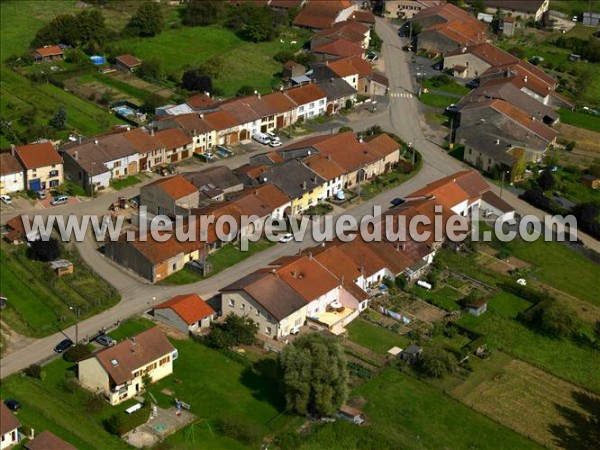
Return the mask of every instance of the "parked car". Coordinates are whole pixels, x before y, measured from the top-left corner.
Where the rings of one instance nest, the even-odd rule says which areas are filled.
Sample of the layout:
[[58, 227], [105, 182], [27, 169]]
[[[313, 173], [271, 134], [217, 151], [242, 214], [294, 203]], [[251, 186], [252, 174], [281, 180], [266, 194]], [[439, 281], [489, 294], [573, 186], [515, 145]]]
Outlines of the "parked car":
[[479, 87], [480, 81], [479, 79], [474, 79], [466, 83], [466, 87], [473, 89]]
[[293, 239], [293, 235], [289, 233], [287, 233], [280, 238], [279, 242], [281, 243], [285, 243], [289, 242]]
[[58, 343], [53, 350], [57, 353], [62, 353], [71, 348], [74, 344], [72, 340], [68, 338], [66, 338]]
[[14, 399], [8, 399], [4, 401], [4, 403], [10, 410], [15, 412], [20, 410], [21, 408], [21, 406], [20, 402]]
[[402, 205], [406, 200], [402, 198], [394, 198], [391, 202], [391, 204], [395, 207]]
[[38, 199], [45, 199], [47, 196], [45, 192], [43, 191], [36, 191], [35, 194]]
[[290, 330], [290, 334], [293, 335], [297, 335], [300, 331], [300, 327], [294, 327]]
[[282, 145], [282, 143], [278, 140], [274, 141], [271, 141], [269, 144], [270, 147], [278, 147]]
[[252, 137], [254, 140], [262, 144], [266, 145], [270, 143], [271, 141], [268, 135], [263, 133], [255, 133]]
[[272, 141], [270, 142], [276, 141], [280, 141], [279, 135], [278, 137], [274, 132], [268, 132], [266, 133], [265, 133], [269, 138]]
[[68, 202], [69, 198], [69, 196], [65, 195], [60, 195], [52, 199], [51, 204], [52, 206], [56, 206], [60, 205], [65, 204]]
[[446, 108], [446, 111], [449, 112], [457, 112], [459, 111], [459, 107], [457, 105], [453, 104], [452, 104]]
[[95, 339], [96, 342], [106, 347], [111, 347], [115, 345], [116, 345], [117, 341], [108, 335], [104, 334], [102, 334]]
[[10, 196], [8, 195], [1, 195], [0, 198], [1, 201], [6, 204], [11, 204], [12, 202], [12, 200]]

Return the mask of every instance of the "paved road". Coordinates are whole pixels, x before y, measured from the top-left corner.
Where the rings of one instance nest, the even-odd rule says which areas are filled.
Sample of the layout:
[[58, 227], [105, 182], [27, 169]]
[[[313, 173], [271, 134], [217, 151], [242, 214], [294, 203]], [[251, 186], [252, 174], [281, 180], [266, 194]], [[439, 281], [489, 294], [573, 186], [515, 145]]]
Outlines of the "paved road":
[[[281, 256], [294, 253], [300, 249], [312, 246], [313, 242], [278, 244], [265, 251], [255, 255], [208, 279], [191, 285], [170, 287], [154, 286], [136, 277], [106, 259], [97, 251], [93, 240], [89, 239], [76, 245], [84, 260], [100, 275], [116, 287], [122, 295], [122, 301], [115, 307], [79, 323], [79, 337], [95, 334], [101, 327], [106, 327], [146, 310], [153, 304], [180, 293], [196, 292], [208, 299], [224, 286]], [[451, 157], [423, 134], [421, 118], [418, 112], [418, 99], [413, 96], [390, 98], [389, 108], [381, 113], [364, 116], [352, 124], [355, 130], [365, 129], [375, 124], [393, 132], [417, 148], [423, 154], [424, 164], [419, 174], [400, 186], [379, 195], [370, 202], [362, 204], [346, 212], [358, 217], [371, 213], [372, 205], [377, 204], [387, 207], [392, 198], [408, 194], [439, 178], [455, 172], [467, 166]], [[414, 92], [407, 55], [401, 51], [401, 43], [394, 28], [386, 21], [378, 19], [377, 32], [384, 39], [383, 52], [391, 90]], [[12, 353], [2, 359], [1, 374], [2, 378], [51, 356], [53, 347], [65, 334], [75, 339], [75, 325], [60, 333], [38, 340], [28, 346]], [[63, 214], [99, 214], [104, 212], [107, 205], [121, 195], [136, 195], [139, 190], [139, 186], [73, 206], [68, 205], [50, 210], [36, 210], [31, 212], [40, 213], [59, 212]], [[540, 216], [544, 214], [522, 201], [506, 190], [503, 197], [515, 206], [520, 213]], [[223, 161], [227, 166], [234, 167], [248, 161], [249, 154], [245, 154]], [[580, 236], [585, 244], [596, 250], [600, 250], [600, 243], [586, 236]]]

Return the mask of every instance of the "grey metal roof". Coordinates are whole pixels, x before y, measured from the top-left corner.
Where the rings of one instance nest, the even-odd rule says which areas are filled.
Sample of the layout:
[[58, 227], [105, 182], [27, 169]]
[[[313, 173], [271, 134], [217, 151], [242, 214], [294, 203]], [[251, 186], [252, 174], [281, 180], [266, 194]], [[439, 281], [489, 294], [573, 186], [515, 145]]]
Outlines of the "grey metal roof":
[[293, 199], [300, 197], [305, 193], [325, 183], [324, 179], [316, 174], [300, 161], [295, 160], [291, 160], [283, 163], [283, 164], [271, 167], [270, 171], [264, 172], [261, 176], [264, 182], [270, 182], [274, 184], [289, 197]]

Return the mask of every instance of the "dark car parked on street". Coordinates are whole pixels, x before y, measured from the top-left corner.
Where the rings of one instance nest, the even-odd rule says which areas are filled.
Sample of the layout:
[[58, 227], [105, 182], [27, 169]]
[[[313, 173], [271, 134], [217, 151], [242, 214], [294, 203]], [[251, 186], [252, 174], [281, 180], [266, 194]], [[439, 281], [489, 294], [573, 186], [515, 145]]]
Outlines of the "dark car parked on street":
[[66, 338], [57, 344], [54, 350], [57, 353], [62, 353], [67, 350], [71, 348], [74, 344], [72, 340], [68, 338]]

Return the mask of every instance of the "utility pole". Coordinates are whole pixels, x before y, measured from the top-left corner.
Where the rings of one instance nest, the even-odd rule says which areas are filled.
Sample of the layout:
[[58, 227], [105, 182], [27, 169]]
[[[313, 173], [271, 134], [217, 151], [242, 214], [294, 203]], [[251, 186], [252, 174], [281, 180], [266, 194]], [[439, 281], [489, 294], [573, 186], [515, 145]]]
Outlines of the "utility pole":
[[503, 191], [503, 187], [505, 178], [505, 174], [510, 173], [507, 171], [503, 171], [502, 174], [501, 181], [501, 185], [500, 196], [502, 199]]

